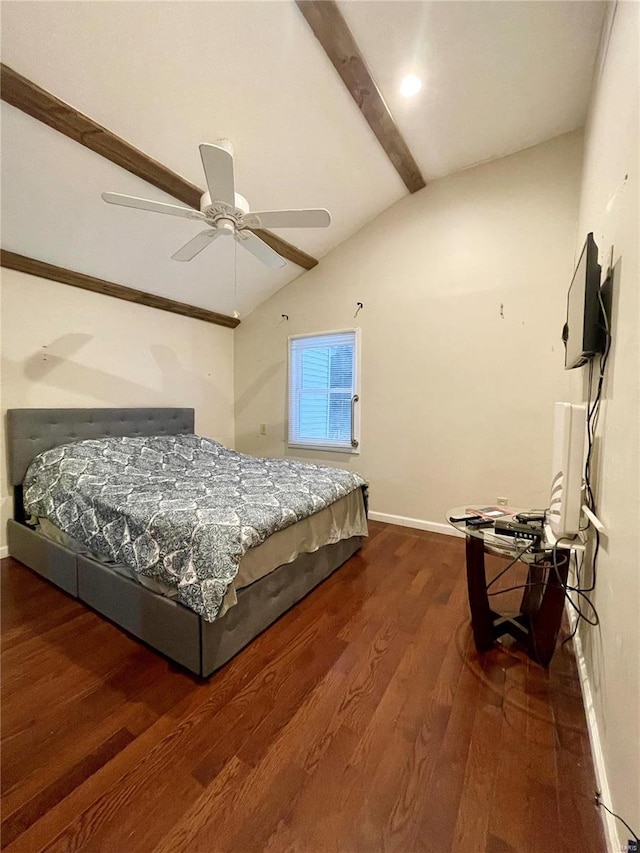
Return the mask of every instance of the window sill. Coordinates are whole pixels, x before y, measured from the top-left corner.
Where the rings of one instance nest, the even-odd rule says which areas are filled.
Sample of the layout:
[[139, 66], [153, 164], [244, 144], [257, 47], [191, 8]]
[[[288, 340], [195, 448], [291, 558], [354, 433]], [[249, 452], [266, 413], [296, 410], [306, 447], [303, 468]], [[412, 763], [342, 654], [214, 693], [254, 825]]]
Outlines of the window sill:
[[287, 447], [292, 449], [299, 450], [301, 449], [311, 451], [333, 452], [357, 455], [360, 453], [360, 447], [354, 447], [341, 445], [296, 443], [288, 442]]

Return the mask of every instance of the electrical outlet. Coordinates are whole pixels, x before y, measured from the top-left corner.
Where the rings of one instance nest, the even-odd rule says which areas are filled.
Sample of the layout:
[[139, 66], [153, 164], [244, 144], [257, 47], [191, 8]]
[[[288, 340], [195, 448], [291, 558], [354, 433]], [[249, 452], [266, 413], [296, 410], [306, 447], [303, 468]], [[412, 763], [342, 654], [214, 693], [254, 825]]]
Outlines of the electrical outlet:
[[260, 434], [263, 435], [267, 435], [267, 424], [265, 423], [261, 423], [260, 426]]
[[504, 497], [498, 497], [497, 500], [497, 505], [505, 507], [508, 506], [508, 498]]

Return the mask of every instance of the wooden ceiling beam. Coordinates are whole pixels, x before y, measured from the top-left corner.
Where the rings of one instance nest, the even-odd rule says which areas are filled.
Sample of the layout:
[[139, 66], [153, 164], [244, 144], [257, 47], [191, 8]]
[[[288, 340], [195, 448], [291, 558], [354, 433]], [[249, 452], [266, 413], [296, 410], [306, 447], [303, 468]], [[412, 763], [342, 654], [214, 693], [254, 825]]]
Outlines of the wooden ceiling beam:
[[[193, 208], [200, 210], [200, 198], [204, 191], [187, 180], [133, 146], [107, 129], [2, 63], [0, 67], [0, 97], [9, 104], [95, 152]], [[311, 269], [319, 263], [316, 259], [272, 232], [261, 229], [253, 229], [255, 233], [284, 258], [306, 269]]]
[[425, 180], [373, 78], [346, 22], [334, 0], [296, 0], [296, 4], [340, 76], [343, 82], [370, 126], [376, 137], [407, 187], [413, 193], [425, 187]]
[[116, 298], [229, 328], [235, 328], [241, 321], [236, 318], [187, 304], [154, 294], [128, 287], [80, 273], [76, 271], [60, 267], [6, 250], [0, 250], [0, 266], [45, 279], [54, 281], [92, 292]]

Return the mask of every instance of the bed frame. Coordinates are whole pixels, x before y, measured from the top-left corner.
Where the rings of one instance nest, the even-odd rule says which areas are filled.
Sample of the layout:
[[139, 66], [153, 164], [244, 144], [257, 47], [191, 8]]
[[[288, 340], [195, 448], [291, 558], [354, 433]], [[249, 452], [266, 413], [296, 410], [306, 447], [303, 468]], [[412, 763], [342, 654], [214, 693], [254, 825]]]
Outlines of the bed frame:
[[12, 409], [7, 411], [7, 438], [9, 478], [14, 488], [14, 518], [8, 521], [8, 544], [9, 554], [155, 649], [198, 675], [208, 677], [354, 554], [362, 546], [362, 537], [353, 537], [323, 547], [311, 554], [302, 554], [293, 562], [279, 567], [261, 579], [237, 592], [237, 603], [221, 618], [211, 623], [180, 603], [152, 592], [135, 581], [117, 574], [106, 565], [55, 543], [26, 525], [22, 496], [22, 483], [28, 467], [35, 456], [49, 449], [71, 441], [112, 436], [176, 435], [194, 432], [194, 410], [179, 408], [129, 408], [125, 409]]

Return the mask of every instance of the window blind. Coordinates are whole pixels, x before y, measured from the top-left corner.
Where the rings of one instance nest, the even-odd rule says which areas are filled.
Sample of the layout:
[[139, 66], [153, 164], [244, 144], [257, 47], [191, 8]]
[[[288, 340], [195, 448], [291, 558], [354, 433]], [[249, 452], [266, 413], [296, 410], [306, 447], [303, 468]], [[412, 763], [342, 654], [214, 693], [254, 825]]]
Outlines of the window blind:
[[351, 417], [352, 407], [351, 402], [357, 386], [356, 330], [289, 338], [288, 433], [289, 444], [303, 446], [351, 449], [352, 427]]

